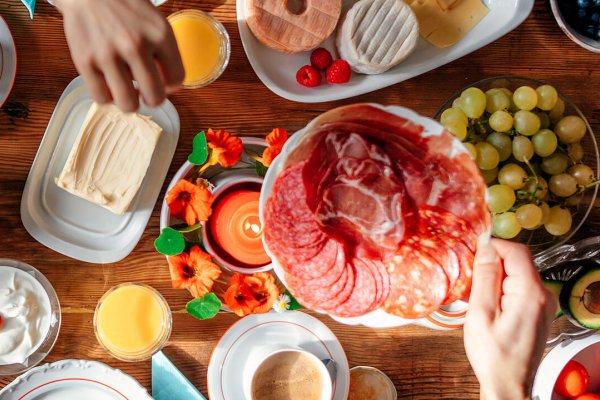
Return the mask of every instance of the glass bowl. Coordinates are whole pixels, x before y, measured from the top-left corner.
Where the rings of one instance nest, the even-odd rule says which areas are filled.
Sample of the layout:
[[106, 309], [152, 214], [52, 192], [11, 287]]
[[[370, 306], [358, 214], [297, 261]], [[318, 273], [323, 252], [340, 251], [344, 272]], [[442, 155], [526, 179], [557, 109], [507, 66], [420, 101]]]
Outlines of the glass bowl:
[[[570, 208], [573, 219], [571, 230], [564, 235], [555, 237], [542, 228], [535, 230], [522, 230], [514, 240], [528, 245], [532, 254], [537, 255], [543, 252], [553, 250], [567, 242], [583, 225], [594, 205], [598, 190], [598, 186], [587, 190], [578, 205]], [[434, 115], [434, 119], [439, 120], [443, 111], [451, 107], [454, 100], [466, 89], [470, 87], [476, 87], [484, 91], [494, 88], [507, 88], [512, 91], [521, 86], [529, 86], [536, 87], [544, 84], [544, 82], [525, 77], [511, 76], [500, 76], [484, 79], [465, 86], [446, 100]], [[576, 105], [556, 88], [560, 97], [565, 103], [565, 116], [576, 115], [583, 119], [587, 128], [586, 134], [581, 141], [584, 152], [582, 162], [592, 168], [597, 179], [600, 168], [600, 159], [596, 139], [588, 121]]]
[[61, 311], [59, 299], [52, 285], [44, 275], [32, 266], [17, 260], [9, 259], [0, 259], [0, 266], [7, 267], [11, 267], [25, 272], [32, 276], [42, 287], [48, 297], [50, 305], [50, 323], [48, 331], [40, 345], [27, 357], [23, 363], [17, 364], [0, 365], [0, 376], [7, 375], [15, 375], [20, 374], [34, 367], [44, 360], [53, 348], [59, 335], [61, 324]]

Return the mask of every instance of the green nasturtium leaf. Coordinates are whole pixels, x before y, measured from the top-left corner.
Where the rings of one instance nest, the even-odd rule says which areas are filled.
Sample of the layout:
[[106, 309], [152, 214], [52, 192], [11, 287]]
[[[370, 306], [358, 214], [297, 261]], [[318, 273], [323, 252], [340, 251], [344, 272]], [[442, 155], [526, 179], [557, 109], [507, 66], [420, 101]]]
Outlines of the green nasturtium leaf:
[[290, 306], [289, 310], [298, 310], [304, 308], [294, 297], [289, 291], [290, 290], [286, 290], [285, 293], [285, 294], [289, 296], [290, 300]]
[[257, 161], [256, 160], [255, 165], [256, 172], [259, 177], [263, 177], [266, 175], [267, 169], [261, 162]]
[[206, 137], [204, 130], [195, 136], [193, 140], [193, 149], [192, 153], [188, 157], [188, 161], [195, 165], [203, 165], [207, 161], [208, 155], [208, 149]]
[[219, 311], [222, 305], [221, 301], [215, 294], [211, 292], [200, 298], [194, 299], [187, 303], [186, 307], [186, 311], [191, 315], [196, 318], [201, 320], [210, 319], [214, 317]]
[[181, 233], [171, 228], [166, 228], [162, 230], [162, 231], [160, 236], [155, 240], [154, 244], [157, 251], [162, 254], [168, 256], [174, 256], [179, 254], [183, 252], [185, 248], [185, 241]]

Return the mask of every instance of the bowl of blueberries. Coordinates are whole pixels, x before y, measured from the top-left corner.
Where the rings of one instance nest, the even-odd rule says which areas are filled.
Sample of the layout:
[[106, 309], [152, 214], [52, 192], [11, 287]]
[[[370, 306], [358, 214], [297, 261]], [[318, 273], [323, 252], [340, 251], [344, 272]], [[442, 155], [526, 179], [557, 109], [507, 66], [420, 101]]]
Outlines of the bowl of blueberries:
[[550, 0], [551, 8], [555, 18], [561, 28], [569, 38], [582, 47], [588, 50], [596, 53], [600, 53], [600, 0]]

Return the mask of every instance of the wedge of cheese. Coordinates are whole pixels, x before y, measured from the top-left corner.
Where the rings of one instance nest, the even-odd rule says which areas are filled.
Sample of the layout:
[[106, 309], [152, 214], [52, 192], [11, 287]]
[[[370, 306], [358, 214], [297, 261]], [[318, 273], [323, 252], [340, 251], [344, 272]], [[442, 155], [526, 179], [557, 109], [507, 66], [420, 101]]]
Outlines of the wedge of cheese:
[[[469, 32], [488, 14], [489, 10], [482, 2], [482, 0], [462, 0], [455, 2], [448, 0], [411, 0], [410, 5], [416, 15], [419, 22], [421, 36], [430, 43], [435, 46], [441, 48], [452, 46], [460, 40]], [[449, 7], [444, 10], [439, 2]]]
[[162, 131], [160, 127], [148, 117], [134, 113], [123, 113], [114, 105], [99, 105], [94, 103], [88, 112], [60, 176], [54, 180], [57, 186], [75, 195], [105, 208], [118, 215], [122, 215], [126, 212], [139, 189], [145, 176]]

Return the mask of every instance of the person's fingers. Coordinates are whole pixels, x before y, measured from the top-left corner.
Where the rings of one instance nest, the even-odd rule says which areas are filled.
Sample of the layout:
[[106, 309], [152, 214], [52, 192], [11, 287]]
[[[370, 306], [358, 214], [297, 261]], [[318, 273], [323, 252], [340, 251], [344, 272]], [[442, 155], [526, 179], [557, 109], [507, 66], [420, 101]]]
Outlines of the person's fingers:
[[133, 77], [139, 83], [139, 90], [146, 104], [153, 106], [158, 106], [165, 100], [165, 89], [154, 60], [150, 54], [146, 52], [129, 57], [128, 61]]
[[158, 64], [160, 72], [164, 80], [164, 84], [167, 86], [179, 86], [183, 81], [185, 76], [185, 72], [175, 37], [173, 32], [169, 24], [165, 22], [157, 42], [156, 61]]
[[120, 60], [115, 58], [110, 62], [104, 62], [103, 64], [105, 77], [116, 105], [124, 112], [135, 112], [139, 107], [139, 101], [138, 96], [134, 88], [133, 83], [130, 78], [130, 73], [128, 70], [126, 65]]
[[112, 101], [112, 97], [108, 86], [104, 78], [103, 74], [94, 67], [90, 66], [88, 67], [78, 67], [79, 72], [83, 78], [93, 100], [98, 103], [102, 104], [107, 103]]
[[479, 248], [475, 258], [472, 282], [472, 287], [469, 302], [469, 312], [475, 313], [479, 312], [490, 319], [494, 319], [499, 311], [503, 272], [500, 258], [493, 245], [487, 245]]
[[534, 266], [530, 252], [526, 245], [521, 244], [499, 239], [493, 239], [492, 243], [501, 257], [504, 261], [504, 270], [507, 276], [512, 276], [519, 277], [528, 281], [540, 282], [539, 276]]

